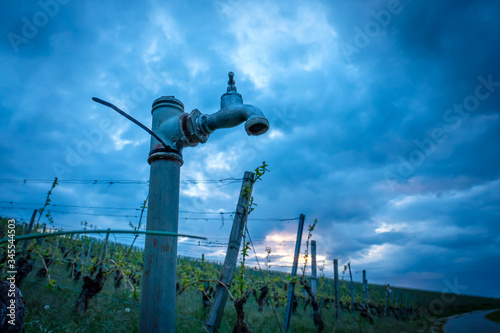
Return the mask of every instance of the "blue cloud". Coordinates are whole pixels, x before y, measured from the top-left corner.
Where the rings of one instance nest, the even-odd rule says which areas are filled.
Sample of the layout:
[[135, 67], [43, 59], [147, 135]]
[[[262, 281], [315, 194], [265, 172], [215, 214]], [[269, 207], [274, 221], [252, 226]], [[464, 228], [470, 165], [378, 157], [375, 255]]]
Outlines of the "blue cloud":
[[[259, 107], [270, 120], [271, 130], [263, 137], [247, 137], [242, 126], [215, 132], [206, 144], [184, 150], [183, 180], [239, 178], [265, 160], [272, 171], [254, 186], [256, 207], [250, 225], [257, 253], [264, 254], [265, 246], [273, 246], [273, 257], [277, 262], [292, 253], [296, 221], [268, 220], [298, 217], [300, 213], [320, 220], [315, 233], [320, 256], [351, 263], [356, 270], [368, 269], [371, 282], [403, 284], [439, 290], [456, 277], [469, 286], [468, 293], [492, 295], [486, 276], [494, 274], [498, 256], [491, 250], [498, 246], [498, 196], [500, 73], [496, 62], [500, 55], [499, 33], [496, 24], [497, 2], [458, 3], [449, 1], [431, 5], [417, 2], [357, 1], [335, 5], [325, 1], [293, 2], [286, 7], [276, 1], [258, 4], [241, 0], [160, 3], [154, 0], [117, 6], [114, 2], [84, 3], [73, 1], [47, 0], [48, 8], [34, 2], [6, 6], [0, 13], [0, 61], [3, 79], [0, 83], [2, 128], [0, 135], [3, 179], [106, 179], [149, 179], [149, 135], [109, 109], [90, 100], [95, 96], [112, 102], [149, 127], [151, 123], [151, 103], [161, 95], [174, 95], [184, 103], [186, 113], [197, 107], [203, 114], [216, 112], [227, 85], [227, 72], [235, 71], [236, 85], [245, 102]], [[239, 191], [239, 182], [223, 186], [201, 182], [181, 183], [180, 209], [192, 213], [181, 213], [179, 228], [182, 232], [205, 235], [214, 240], [226, 242], [232, 222], [228, 214], [223, 222], [217, 212], [234, 212]], [[53, 204], [138, 208], [148, 195], [147, 185], [79, 185], [63, 183], [54, 189]], [[102, 228], [121, 228], [138, 221], [134, 210], [106, 215], [102, 208], [59, 209], [73, 214], [53, 213], [56, 225], [76, 230], [84, 219]], [[1, 201], [42, 204], [50, 183], [2, 184]], [[225, 248], [201, 248], [180, 243], [180, 254], [221, 259]], [[2, 209], [1, 214], [29, 219], [32, 206], [17, 206], [31, 209]], [[469, 264], [484, 272], [481, 276], [462, 267]]]

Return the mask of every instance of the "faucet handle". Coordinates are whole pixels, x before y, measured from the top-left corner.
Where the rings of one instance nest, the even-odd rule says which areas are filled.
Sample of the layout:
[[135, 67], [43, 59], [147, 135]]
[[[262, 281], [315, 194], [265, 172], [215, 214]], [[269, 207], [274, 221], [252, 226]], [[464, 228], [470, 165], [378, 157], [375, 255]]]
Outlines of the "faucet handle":
[[227, 90], [227, 93], [232, 92], [237, 92], [237, 90], [235, 84], [234, 78], [234, 74], [233, 72], [229, 72], [228, 74], [229, 78]]

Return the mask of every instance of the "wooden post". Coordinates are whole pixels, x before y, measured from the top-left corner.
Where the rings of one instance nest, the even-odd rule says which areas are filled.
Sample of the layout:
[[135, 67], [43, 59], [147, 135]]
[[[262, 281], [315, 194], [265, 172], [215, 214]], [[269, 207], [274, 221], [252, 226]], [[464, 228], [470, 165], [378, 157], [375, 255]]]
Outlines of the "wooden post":
[[385, 305], [384, 314], [385, 318], [387, 316], [387, 312], [389, 300], [389, 296], [390, 286], [388, 283], [386, 286], [386, 294]]
[[[35, 209], [33, 213], [30, 221], [29, 226], [26, 232], [26, 234], [31, 234], [32, 229], [34, 222], [35, 219], [37, 214], [37, 209]], [[23, 249], [22, 252], [24, 252], [27, 246], [27, 244], [31, 241], [27, 240], [26, 240], [23, 245]]]
[[[250, 200], [252, 193], [254, 178], [254, 174], [248, 171], [245, 171], [238, 202], [227, 249], [225, 260], [221, 275], [219, 279], [225, 286], [229, 287], [232, 282], [243, 233], [245, 232], [244, 227], [247, 221], [249, 200]], [[220, 326], [228, 295], [226, 288], [219, 284], [217, 284], [212, 306], [209, 314], [207, 324], [209, 332], [217, 332]]]
[[351, 285], [351, 302], [352, 300], [351, 308], [351, 312], [355, 311], [354, 310], [354, 286], [352, 277], [351, 266], [350, 268], [350, 263], [349, 261], [348, 265], [350, 277]]
[[293, 278], [296, 276], [299, 256], [300, 256], [300, 245], [302, 237], [304, 223], [305, 217], [302, 213], [300, 215], [298, 227], [296, 244], [294, 258], [291, 275], [292, 280], [289, 285], [289, 290], [286, 308], [285, 318], [284, 325], [284, 331], [287, 332], [289, 327], [291, 318], [293, 301], [295, 282], [293, 282]]
[[86, 259], [86, 263], [88, 266], [89, 262], [89, 258], [91, 250], [93, 239], [94, 238], [90, 238], [88, 250]]
[[399, 298], [399, 289], [397, 289], [396, 292], [396, 308], [398, 308]]
[[340, 312], [341, 314], [340, 307], [340, 287], [338, 275], [338, 259], [334, 259], [333, 261], [334, 265], [334, 285], [335, 293], [334, 291], [335, 296], [335, 300], [336, 316], [337, 321], [340, 321]]
[[311, 290], [314, 296], [315, 300], [317, 300], [317, 272], [316, 251], [316, 242], [315, 240], [311, 240], [311, 255], [312, 259], [311, 264], [312, 271], [311, 284]]
[[116, 244], [115, 242], [111, 242], [110, 245], [110, 257], [112, 258], [114, 254], [115, 248], [115, 244]]
[[[107, 232], [105, 240], [103, 249], [101, 257], [101, 262], [103, 262], [106, 256], [108, 240], [109, 238], [109, 232]], [[108, 230], [110, 230], [109, 227]]]
[[366, 270], [363, 270], [362, 290], [362, 307], [366, 310], [367, 306], [366, 308]]
[[82, 249], [80, 255], [80, 259], [77, 264], [76, 269], [78, 272], [80, 269], [80, 267], [83, 262], [83, 260], [85, 249], [85, 242], [82, 237]]
[[[39, 246], [41, 245], [43, 240], [41, 239], [43, 238], [39, 238], [38, 240], [37, 238], [37, 245]], [[43, 232], [41, 233], [45, 233], [46, 231], [46, 225], [44, 222], [43, 227]]]
[[36, 218], [37, 210], [38, 209], [35, 209], [32, 215], [29, 225], [28, 229], [26, 233], [27, 234], [31, 234], [35, 218]]

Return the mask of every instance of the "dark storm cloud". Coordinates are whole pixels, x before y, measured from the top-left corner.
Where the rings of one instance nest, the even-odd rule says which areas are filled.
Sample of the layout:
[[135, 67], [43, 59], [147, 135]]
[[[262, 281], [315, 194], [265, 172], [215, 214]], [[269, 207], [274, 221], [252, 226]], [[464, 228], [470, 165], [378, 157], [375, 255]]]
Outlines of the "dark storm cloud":
[[[203, 113], [215, 113], [227, 85], [227, 71], [234, 70], [237, 87], [245, 102], [259, 107], [271, 121], [271, 131], [262, 137], [247, 137], [242, 127], [214, 132], [206, 144], [184, 150], [183, 180], [237, 178], [266, 161], [272, 170], [255, 187], [256, 209], [249, 218], [293, 218], [305, 213], [308, 225], [319, 218], [315, 236], [322, 256], [351, 262], [355, 270], [369, 269], [371, 281], [405, 283], [440, 290], [444, 279], [463, 278], [470, 286], [474, 278], [460, 266], [471, 262], [491, 273], [487, 260], [497, 260], [491, 249], [498, 245], [498, 205], [500, 73], [496, 64], [500, 54], [499, 33], [494, 22], [499, 4], [493, 1], [428, 3], [415, 1], [298, 2], [286, 9], [278, 1], [264, 4], [233, 0], [210, 2], [149, 2], [117, 6], [114, 2], [88, 3], [58, 1], [57, 13], [26, 38], [22, 33], [43, 8], [38, 3], [8, 4], [1, 12], [1, 114], [2, 178], [60, 179], [149, 179], [147, 133], [104, 106], [92, 102], [93, 96], [108, 100], [149, 126], [152, 101], [162, 95], [174, 95], [185, 103], [186, 113], [197, 107]], [[60, 185], [55, 189], [52, 203], [91, 206], [139, 207], [148, 194], [146, 185]], [[222, 186], [194, 182], [181, 184], [181, 211], [233, 212], [239, 192], [239, 183]], [[258, 254], [264, 254], [265, 246], [272, 246], [275, 261], [291, 253], [297, 221], [252, 221], [250, 225]], [[206, 235], [222, 241], [228, 238], [231, 216], [209, 215], [213, 220], [190, 220], [193, 214], [182, 213], [179, 227], [182, 232]], [[2, 201], [43, 202], [50, 184], [2, 184]], [[57, 223], [67, 229], [77, 228], [81, 220], [90, 220], [100, 227], [127, 227], [129, 220], [136, 224], [139, 218], [54, 214]], [[180, 253], [199, 256], [197, 248], [180, 244]], [[28, 40], [13, 47], [10, 31]], [[29, 219], [30, 210], [2, 210]], [[223, 250], [210, 249], [213, 258], [221, 258]], [[290, 246], [279, 246], [280, 234]], [[102, 210], [79, 210], [99, 214]]]

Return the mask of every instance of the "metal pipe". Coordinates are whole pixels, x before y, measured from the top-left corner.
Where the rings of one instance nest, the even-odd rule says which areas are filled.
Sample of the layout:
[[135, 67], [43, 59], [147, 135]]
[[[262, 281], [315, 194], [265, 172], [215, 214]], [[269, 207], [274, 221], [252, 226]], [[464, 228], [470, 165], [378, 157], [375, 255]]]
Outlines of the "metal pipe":
[[[144, 268], [143, 272], [141, 300], [140, 332], [175, 332], [176, 279], [177, 255], [177, 240], [146, 235], [143, 258]], [[179, 193], [180, 181], [180, 167], [183, 163], [182, 156], [172, 151], [167, 151], [163, 148], [158, 147], [158, 141], [151, 137], [151, 150], [148, 161], [151, 165], [150, 173], [149, 202], [147, 220], [147, 230], [156, 230], [177, 233], [178, 227]], [[172, 119], [178, 120], [180, 115], [183, 111], [183, 104], [172, 96], [158, 98], [153, 104], [153, 131], [160, 128], [172, 130], [174, 135], [178, 133], [175, 129]], [[175, 140], [161, 138], [174, 144]]]
[[[204, 115], [196, 108], [189, 114], [184, 113], [184, 104], [173, 96], [163, 96], [154, 101], [152, 107], [152, 132], [156, 134], [151, 138], [150, 153], [147, 161], [151, 165], [150, 176], [149, 199], [150, 200], [147, 219], [147, 229], [177, 233], [178, 223], [180, 168], [183, 163], [182, 148], [193, 147], [208, 140], [209, 135], [216, 129], [234, 127], [246, 120], [245, 129], [249, 135], [261, 135], [269, 129], [269, 123], [261, 111], [251, 105], [243, 104], [241, 95], [237, 93], [233, 78], [234, 74], [230, 72], [227, 92], [221, 96], [221, 109], [213, 115]], [[144, 254], [144, 268], [141, 305], [140, 326], [140, 333], [175, 332], [176, 271], [177, 257], [177, 240], [172, 238], [161, 238], [148, 235], [146, 238]]]
[[[147, 231], [125, 230], [111, 230], [108, 229], [104, 230], [85, 230], [67, 231], [44, 233], [23, 235], [15, 236], [13, 240], [24, 240], [42, 238], [58, 236], [64, 235], [79, 234], [107, 233], [111, 233], [116, 234], [116, 233], [125, 234], [135, 234], [158, 235], [174, 237], [183, 237], [199, 239], [206, 240], [205, 237], [194, 236], [190, 235], [180, 234], [170, 232], [156, 231]], [[8, 242], [12, 238], [4, 238], [0, 240], [0, 245]]]

